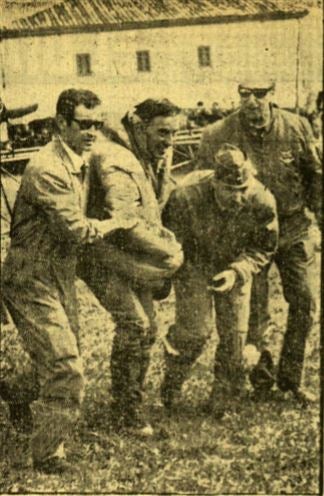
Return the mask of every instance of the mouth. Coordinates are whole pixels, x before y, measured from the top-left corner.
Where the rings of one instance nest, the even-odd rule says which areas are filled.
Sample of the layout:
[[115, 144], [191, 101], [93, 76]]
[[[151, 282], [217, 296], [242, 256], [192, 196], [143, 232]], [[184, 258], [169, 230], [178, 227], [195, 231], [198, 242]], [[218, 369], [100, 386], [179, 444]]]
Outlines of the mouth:
[[91, 148], [91, 147], [95, 141], [95, 138], [88, 138], [83, 140], [83, 145], [85, 149], [87, 149]]

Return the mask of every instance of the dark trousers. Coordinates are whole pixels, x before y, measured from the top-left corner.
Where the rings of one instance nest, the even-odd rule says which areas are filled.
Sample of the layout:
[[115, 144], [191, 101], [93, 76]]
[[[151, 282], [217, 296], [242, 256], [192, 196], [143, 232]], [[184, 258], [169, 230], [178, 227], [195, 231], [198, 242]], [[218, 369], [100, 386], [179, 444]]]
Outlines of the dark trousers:
[[[279, 387], [283, 390], [289, 390], [299, 388], [301, 383], [306, 341], [308, 335], [312, 327], [316, 308], [315, 301], [318, 281], [314, 269], [315, 250], [314, 235], [314, 226], [310, 225], [307, 229], [296, 230], [295, 233], [281, 237], [279, 248], [274, 259], [280, 274], [284, 296], [289, 306], [287, 325], [279, 362], [277, 379]], [[248, 338], [248, 342], [260, 347], [264, 330], [265, 330], [269, 321], [269, 312], [268, 308], [269, 296], [268, 268], [254, 278], [251, 301], [251, 313]]]
[[201, 353], [207, 340], [215, 329], [216, 324], [219, 340], [215, 356], [215, 380], [218, 388], [229, 390], [238, 387], [238, 377], [244, 378], [242, 352], [244, 348], [247, 332], [250, 307], [251, 279], [244, 284], [237, 283], [230, 292], [214, 294], [207, 289], [211, 278], [200, 270], [187, 264], [178, 275], [174, 282], [176, 301], [176, 317], [175, 324], [169, 328], [167, 339], [171, 346], [178, 352], [177, 356], [171, 354], [166, 351], [165, 356], [166, 367], [163, 388], [171, 390], [180, 390], [183, 383], [188, 377], [191, 367]]
[[110, 312], [116, 326], [111, 355], [111, 370], [112, 392], [114, 403], [123, 414], [131, 417], [136, 415], [141, 408], [143, 387], [144, 382], [149, 363], [151, 347], [155, 340], [156, 330], [154, 304], [151, 290], [142, 289], [133, 287], [130, 282], [116, 274], [110, 272], [109, 276], [98, 268], [84, 279], [105, 309]]

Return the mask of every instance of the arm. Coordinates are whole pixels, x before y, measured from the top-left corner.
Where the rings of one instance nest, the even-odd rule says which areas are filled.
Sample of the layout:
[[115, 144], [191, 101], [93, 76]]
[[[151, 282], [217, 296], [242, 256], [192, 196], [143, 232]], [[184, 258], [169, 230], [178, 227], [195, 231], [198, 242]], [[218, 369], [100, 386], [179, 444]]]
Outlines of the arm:
[[314, 213], [318, 222], [319, 226], [321, 226], [322, 198], [322, 168], [316, 148], [315, 140], [309, 123], [306, 119], [300, 118], [302, 138], [302, 143], [303, 149], [301, 153], [300, 167], [304, 177], [304, 181], [306, 192], [306, 200], [308, 208]]
[[177, 189], [172, 192], [168, 201], [162, 213], [162, 222], [165, 227], [174, 234], [178, 242], [183, 246], [185, 239], [187, 220], [188, 211], [186, 207], [185, 202], [181, 194], [180, 190]]
[[112, 216], [116, 216], [119, 218], [128, 218], [130, 211], [135, 218], [139, 220], [138, 224], [130, 231], [123, 233], [122, 243], [127, 247], [127, 251], [134, 251], [148, 254], [156, 258], [166, 260], [181, 251], [180, 247], [172, 235], [159, 226], [150, 226], [145, 220], [141, 219], [141, 211], [140, 213], [141, 202], [140, 193], [136, 183], [130, 174], [116, 167], [110, 167], [106, 170], [102, 165], [99, 169], [99, 175], [101, 183], [106, 193], [105, 198], [104, 210], [107, 217]]
[[249, 242], [246, 248], [229, 267], [235, 270], [243, 282], [247, 281], [252, 275], [257, 273], [270, 262], [273, 255], [277, 247], [279, 230], [275, 201], [270, 193], [266, 190], [268, 200], [266, 204], [255, 204], [254, 227], [251, 234]]
[[24, 186], [26, 199], [45, 213], [49, 223], [49, 228], [57, 237], [60, 240], [65, 239], [76, 244], [91, 243], [102, 238], [107, 235], [112, 231], [125, 226], [131, 228], [134, 223], [129, 226], [123, 222], [118, 223], [115, 219], [107, 221], [90, 220], [83, 215], [76, 196], [70, 185], [61, 177], [51, 171], [37, 170], [31, 169], [25, 176]]

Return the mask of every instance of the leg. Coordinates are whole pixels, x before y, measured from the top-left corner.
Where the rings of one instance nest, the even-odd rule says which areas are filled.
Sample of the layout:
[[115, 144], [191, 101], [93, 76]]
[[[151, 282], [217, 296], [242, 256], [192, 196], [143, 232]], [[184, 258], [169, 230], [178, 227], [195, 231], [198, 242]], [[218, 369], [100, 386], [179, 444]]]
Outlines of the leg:
[[252, 280], [250, 280], [243, 285], [238, 282], [229, 293], [219, 294], [215, 294], [216, 322], [219, 339], [219, 344], [216, 351], [215, 360], [215, 382], [214, 387], [215, 395], [222, 394], [235, 395], [239, 393], [244, 382], [243, 357], [242, 354], [246, 339], [248, 328], [250, 309], [251, 286]]
[[207, 289], [208, 279], [192, 267], [188, 266], [181, 271], [181, 275], [174, 281], [176, 300], [176, 323], [170, 327], [167, 337], [168, 343], [178, 352], [178, 356], [165, 350], [165, 364], [166, 368], [164, 380], [162, 384], [161, 391], [162, 400], [166, 407], [171, 407], [175, 396], [179, 394], [183, 383], [186, 379], [189, 373], [191, 367], [202, 351], [204, 345], [211, 333], [213, 327], [212, 316], [212, 298], [210, 293]]
[[144, 379], [149, 359], [149, 348], [153, 339], [151, 335], [153, 320], [153, 303], [151, 293], [143, 291], [135, 291], [126, 280], [112, 273], [108, 276], [102, 272], [101, 276], [86, 281], [105, 309], [110, 312], [116, 325], [111, 356], [111, 370], [112, 392], [114, 408], [117, 417], [127, 423], [134, 422], [141, 417], [142, 389]]
[[61, 443], [68, 437], [74, 428], [83, 394], [84, 383], [83, 378], [83, 370], [75, 336], [72, 331], [56, 290], [37, 280], [27, 292], [24, 288], [11, 287], [9, 282], [4, 287], [4, 295], [5, 301], [21, 337], [25, 348], [31, 357], [35, 367], [40, 388], [39, 399], [35, 404], [36, 418], [36, 426], [31, 439], [31, 444], [34, 462], [36, 466], [51, 458]]
[[251, 306], [249, 321], [249, 328], [246, 342], [255, 346], [260, 351], [263, 347], [263, 336], [269, 324], [270, 319], [269, 310], [269, 280], [268, 282], [269, 267], [266, 267], [261, 273], [254, 276], [252, 286], [250, 308]]
[[144, 382], [149, 365], [150, 361], [150, 354], [151, 348], [155, 341], [157, 333], [157, 328], [153, 297], [152, 296], [152, 291], [148, 290], [142, 290], [137, 293], [145, 313], [149, 320], [149, 328], [146, 333], [143, 337], [142, 344], [141, 374], [140, 379], [140, 383], [143, 391]]
[[288, 390], [297, 391], [300, 389], [306, 342], [307, 337], [312, 327], [316, 305], [315, 301], [316, 295], [316, 279], [314, 269], [314, 256], [315, 252], [314, 241], [308, 233], [292, 244], [281, 247], [276, 257], [277, 264], [280, 272], [283, 286], [284, 295], [289, 305], [287, 326], [280, 358], [279, 362], [278, 377], [278, 385], [283, 390]]

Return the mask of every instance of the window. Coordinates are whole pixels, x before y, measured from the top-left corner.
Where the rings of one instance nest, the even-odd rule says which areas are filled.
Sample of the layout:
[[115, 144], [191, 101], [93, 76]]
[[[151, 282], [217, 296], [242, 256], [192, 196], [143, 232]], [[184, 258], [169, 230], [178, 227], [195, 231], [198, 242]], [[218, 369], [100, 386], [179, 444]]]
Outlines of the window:
[[140, 72], [149, 72], [151, 69], [150, 60], [150, 56], [149, 51], [145, 50], [146, 51], [138, 51], [136, 52], [137, 58], [137, 70]]
[[77, 75], [80, 76], [84, 76], [91, 75], [91, 63], [90, 54], [78, 54], [76, 55], [77, 69]]
[[198, 56], [199, 66], [202, 67], [206, 67], [211, 66], [211, 58], [210, 47], [208, 46], [202, 46], [198, 47]]

